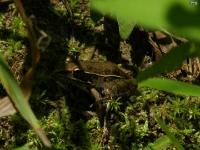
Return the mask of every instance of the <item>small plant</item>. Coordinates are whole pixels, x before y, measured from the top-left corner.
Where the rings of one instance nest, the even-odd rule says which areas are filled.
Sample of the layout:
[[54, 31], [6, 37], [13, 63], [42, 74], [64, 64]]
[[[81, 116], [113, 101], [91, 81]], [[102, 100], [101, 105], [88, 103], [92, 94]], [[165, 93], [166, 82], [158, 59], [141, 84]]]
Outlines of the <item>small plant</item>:
[[[68, 145], [69, 147], [70, 143], [67, 145], [68, 140], [64, 140], [65, 138], [65, 133], [67, 132], [65, 128], [58, 115], [59, 115], [57, 111], [52, 111], [48, 117], [43, 117], [41, 120], [41, 124], [42, 122], [45, 131], [47, 132], [51, 142], [54, 143], [54, 147], [57, 149], [65, 149]], [[33, 130], [29, 130], [27, 133], [28, 145], [35, 148], [43, 149], [44, 147], [40, 140], [37, 137]], [[66, 115], [68, 115], [67, 113]]]
[[8, 45], [7, 52], [8, 50], [11, 54], [18, 51], [22, 49], [22, 45], [21, 41], [15, 41], [12, 39], [8, 39], [7, 41]]
[[77, 57], [80, 52], [80, 51], [84, 46], [85, 45], [81, 45], [81, 44], [78, 40], [77, 42], [73, 36], [69, 41], [68, 44], [69, 48], [68, 52], [69, 50], [69, 55], [76, 57]]
[[106, 108], [110, 111], [114, 113], [118, 113], [120, 111], [120, 107], [122, 104], [120, 101], [121, 98], [119, 96], [117, 99], [113, 99], [109, 100], [106, 104]]
[[13, 19], [11, 28], [13, 32], [13, 36], [19, 35], [17, 36], [25, 37], [27, 35], [24, 28], [25, 24], [24, 23], [21, 19], [22, 18], [16, 17], [13, 18]]

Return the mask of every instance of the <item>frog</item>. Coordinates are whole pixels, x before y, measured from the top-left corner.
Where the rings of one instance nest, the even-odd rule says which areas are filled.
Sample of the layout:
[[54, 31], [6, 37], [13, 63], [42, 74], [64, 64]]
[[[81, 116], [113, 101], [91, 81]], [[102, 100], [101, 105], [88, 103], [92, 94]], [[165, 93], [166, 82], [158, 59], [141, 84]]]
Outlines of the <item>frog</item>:
[[90, 91], [91, 89], [91, 94], [95, 97], [96, 101], [99, 101], [105, 99], [110, 99], [122, 96], [122, 97], [131, 95], [131, 94], [135, 93], [136, 86], [136, 82], [133, 83], [134, 80], [132, 72], [121, 67], [114, 63], [108, 61], [104, 62], [90, 61], [80, 61], [77, 63], [71, 62], [67, 62], [65, 68], [71, 78], [72, 79], [80, 82], [84, 82], [88, 85], [89, 83], [91, 86]]
[[134, 85], [132, 81], [135, 81], [133, 73], [129, 70], [125, 69], [122, 67], [112, 62], [108, 61], [78, 61], [76, 62], [69, 58], [66, 62], [65, 67], [66, 74], [70, 80], [74, 81], [75, 83], [74, 85], [78, 86], [78, 88], [86, 89], [86, 91], [90, 93], [95, 99], [96, 103], [98, 103], [105, 100], [105, 101], [116, 98], [121, 97], [122, 97], [126, 98], [131, 96], [131, 94], [134, 94], [137, 88], [135, 83]]

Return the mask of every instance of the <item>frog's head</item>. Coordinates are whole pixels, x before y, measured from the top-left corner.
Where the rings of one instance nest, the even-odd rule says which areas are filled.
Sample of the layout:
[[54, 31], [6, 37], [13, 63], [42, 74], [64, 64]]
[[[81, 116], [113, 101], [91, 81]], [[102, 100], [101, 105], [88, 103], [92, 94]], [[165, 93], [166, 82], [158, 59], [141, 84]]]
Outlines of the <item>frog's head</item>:
[[80, 70], [79, 66], [73, 62], [71, 58], [69, 57], [67, 57], [65, 63], [65, 71], [73, 73], [73, 72], [78, 71]]

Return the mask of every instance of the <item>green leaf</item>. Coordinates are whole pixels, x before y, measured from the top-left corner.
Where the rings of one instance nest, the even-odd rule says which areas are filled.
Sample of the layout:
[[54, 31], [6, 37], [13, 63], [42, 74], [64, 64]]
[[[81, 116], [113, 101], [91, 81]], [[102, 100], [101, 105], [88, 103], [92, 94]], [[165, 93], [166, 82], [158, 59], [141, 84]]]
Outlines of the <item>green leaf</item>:
[[120, 18], [118, 19], [117, 19], [119, 27], [119, 32], [122, 39], [126, 40], [128, 38], [136, 24], [132, 22], [129, 22], [129, 23]]
[[168, 137], [168, 136], [165, 135], [159, 138], [153, 143], [149, 144], [144, 150], [158, 150], [165, 149], [170, 145], [171, 145], [172, 142], [171, 141]]
[[96, 11], [92, 9], [90, 11], [92, 21], [96, 24], [103, 16], [103, 15]]
[[187, 58], [194, 55], [193, 54], [194, 52], [189, 43], [188, 43], [176, 48], [174, 48], [168, 52], [168, 53], [161, 57], [160, 61], [157, 62], [152, 66], [148, 68], [143, 71], [142, 71], [138, 74], [137, 79], [139, 81], [143, 80], [149, 77], [153, 77], [155, 75], [160, 73], [164, 73], [172, 71], [175, 69], [176, 69], [181, 66], [183, 61]]
[[160, 90], [161, 90], [172, 93], [180, 95], [189, 96], [195, 96], [200, 97], [200, 86], [195, 85], [178, 81], [168, 79], [160, 78], [150, 78], [148, 79], [138, 83], [138, 87], [147, 87], [154, 88]]
[[27, 99], [25, 97], [20, 87], [17, 82], [8, 68], [8, 67], [4, 61], [3, 60], [2, 56], [0, 54], [0, 80], [2, 84], [6, 90], [8, 94], [11, 98], [16, 107], [21, 114], [28, 122], [33, 128], [42, 140], [46, 146], [50, 146], [50, 143], [44, 133], [39, 124], [37, 119], [31, 109]]
[[32, 150], [28, 147], [30, 146], [25, 145], [24, 146], [13, 149], [16, 150]]
[[168, 127], [165, 125], [163, 121], [158, 118], [157, 119], [157, 120], [162, 129], [166, 134], [171, 141], [177, 149], [178, 150], [184, 150], [183, 146], [182, 146], [174, 135], [170, 132]]
[[137, 24], [153, 29], [162, 28], [166, 29], [171, 32], [179, 33], [183, 36], [200, 41], [200, 18], [199, 20], [200, 12], [200, 7], [193, 7], [189, 4], [189, 0], [133, 0], [114, 0], [116, 1], [110, 0], [92, 0], [92, 7], [97, 10], [103, 13], [110, 14], [115, 17], [120, 18], [128, 22], [137, 22]]

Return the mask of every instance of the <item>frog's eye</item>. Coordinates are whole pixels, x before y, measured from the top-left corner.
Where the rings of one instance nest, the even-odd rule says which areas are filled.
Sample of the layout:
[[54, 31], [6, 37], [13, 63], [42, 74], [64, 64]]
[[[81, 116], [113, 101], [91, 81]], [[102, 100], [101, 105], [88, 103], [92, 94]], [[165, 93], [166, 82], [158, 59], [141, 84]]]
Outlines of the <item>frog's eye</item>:
[[74, 73], [76, 71], [80, 71], [80, 68], [78, 68], [78, 65], [75, 69], [74, 67]]
[[80, 69], [75, 63], [69, 62], [70, 63], [66, 63], [65, 66], [65, 70], [71, 72], [79, 71]]
[[71, 63], [72, 62], [72, 58], [71, 57], [67, 57], [65, 61], [65, 63]]

